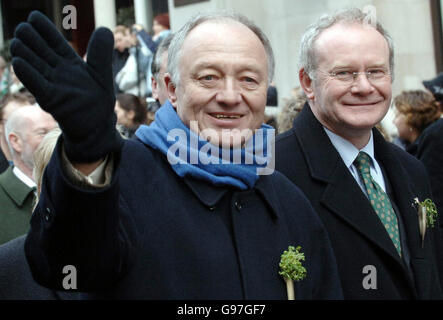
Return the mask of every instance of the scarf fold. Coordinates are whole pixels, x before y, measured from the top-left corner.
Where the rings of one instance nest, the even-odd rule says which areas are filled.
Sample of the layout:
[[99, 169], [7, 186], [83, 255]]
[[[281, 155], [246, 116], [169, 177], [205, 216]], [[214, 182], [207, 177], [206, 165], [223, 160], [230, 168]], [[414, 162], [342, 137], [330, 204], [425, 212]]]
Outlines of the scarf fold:
[[145, 125], [140, 126], [135, 135], [144, 143], [159, 151], [166, 156], [173, 170], [181, 177], [191, 177], [208, 182], [216, 186], [232, 186], [242, 190], [252, 189], [258, 178], [261, 168], [266, 168], [271, 161], [273, 148], [268, 148], [268, 142], [274, 141], [275, 131], [271, 126], [264, 124], [245, 144], [244, 148], [233, 148], [227, 149], [216, 146], [203, 139], [196, 133], [188, 128], [180, 119], [172, 105], [167, 101], [156, 113], [154, 121], [149, 126]]

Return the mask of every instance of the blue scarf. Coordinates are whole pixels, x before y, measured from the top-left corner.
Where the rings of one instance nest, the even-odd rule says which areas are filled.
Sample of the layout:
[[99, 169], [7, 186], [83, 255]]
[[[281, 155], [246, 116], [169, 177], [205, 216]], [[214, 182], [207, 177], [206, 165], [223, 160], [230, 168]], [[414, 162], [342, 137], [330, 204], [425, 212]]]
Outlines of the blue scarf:
[[[156, 112], [155, 120], [150, 126], [144, 125], [140, 126], [135, 135], [144, 143], [159, 151], [166, 156], [173, 170], [181, 177], [191, 177], [208, 182], [216, 186], [232, 186], [244, 190], [251, 189], [258, 179], [261, 168], [269, 169], [268, 165], [272, 159], [272, 147], [268, 153], [268, 139], [273, 139], [275, 135], [274, 129], [270, 126], [265, 124], [261, 126], [260, 134], [257, 133], [246, 142], [244, 148], [236, 148], [224, 149], [209, 143], [187, 127], [180, 119], [172, 105], [168, 101]], [[260, 174], [268, 174], [272, 172], [272, 167], [270, 172]]]

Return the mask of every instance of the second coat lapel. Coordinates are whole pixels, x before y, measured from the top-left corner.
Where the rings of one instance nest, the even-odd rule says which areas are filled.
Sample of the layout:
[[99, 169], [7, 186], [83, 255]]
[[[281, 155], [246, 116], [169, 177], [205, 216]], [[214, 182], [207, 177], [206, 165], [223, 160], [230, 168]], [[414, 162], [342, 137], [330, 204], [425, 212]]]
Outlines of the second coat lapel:
[[421, 250], [421, 242], [419, 229], [417, 212], [413, 205], [413, 199], [419, 195], [413, 191], [413, 187], [410, 180], [404, 180], [408, 175], [404, 168], [398, 164], [401, 162], [391, 153], [386, 143], [378, 132], [374, 132], [375, 153], [380, 160], [385, 168], [386, 173], [391, 184], [393, 193], [395, 198], [395, 202], [399, 209], [405, 229], [407, 242], [410, 253], [414, 258], [423, 258], [423, 250]]

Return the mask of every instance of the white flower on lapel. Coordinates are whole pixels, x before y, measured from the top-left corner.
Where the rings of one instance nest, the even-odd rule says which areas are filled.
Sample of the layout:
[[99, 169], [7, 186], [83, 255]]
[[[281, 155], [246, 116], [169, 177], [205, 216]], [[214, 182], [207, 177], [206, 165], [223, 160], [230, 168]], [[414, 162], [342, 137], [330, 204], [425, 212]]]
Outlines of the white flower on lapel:
[[414, 200], [413, 206], [416, 206], [418, 215], [419, 225], [419, 229], [422, 241], [422, 248], [424, 245], [424, 241], [425, 237], [426, 229], [430, 227], [433, 228], [435, 223], [438, 216], [437, 210], [435, 205], [432, 200], [428, 198], [421, 202], [418, 200], [417, 196]]

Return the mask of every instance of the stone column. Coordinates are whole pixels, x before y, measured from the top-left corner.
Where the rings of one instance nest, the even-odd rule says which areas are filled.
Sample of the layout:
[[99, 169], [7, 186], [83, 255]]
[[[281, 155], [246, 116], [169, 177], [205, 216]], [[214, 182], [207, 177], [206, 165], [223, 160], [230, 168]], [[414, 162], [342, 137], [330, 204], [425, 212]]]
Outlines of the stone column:
[[62, 22], [64, 14], [63, 16], [62, 12], [63, 10], [61, 0], [53, 0], [52, 4], [54, 23], [59, 31], [60, 30], [62, 29]]
[[104, 26], [112, 30], [115, 28], [117, 22], [116, 15], [116, 11], [115, 0], [94, 0], [94, 6], [95, 26], [96, 28]]
[[145, 29], [145, 30], [149, 32], [151, 30], [152, 26], [153, 15], [152, 4], [152, 0], [134, 0], [134, 4], [135, 20], [136, 23], [142, 25]]
[[1, 5], [0, 6], [0, 48], [1, 50], [4, 46], [4, 42], [3, 25], [3, 21]]

